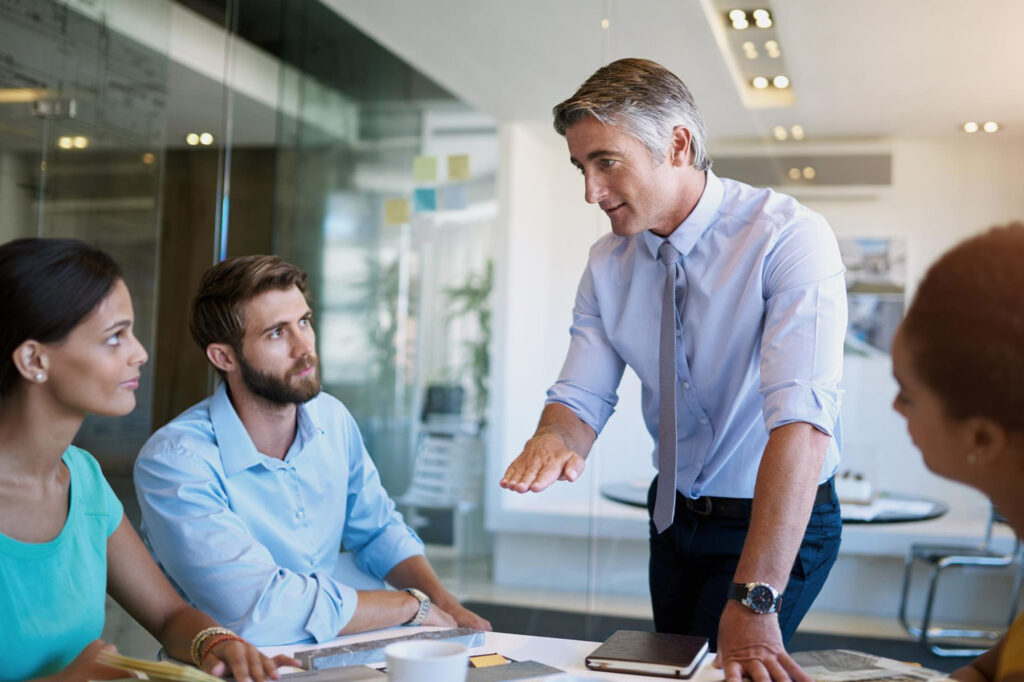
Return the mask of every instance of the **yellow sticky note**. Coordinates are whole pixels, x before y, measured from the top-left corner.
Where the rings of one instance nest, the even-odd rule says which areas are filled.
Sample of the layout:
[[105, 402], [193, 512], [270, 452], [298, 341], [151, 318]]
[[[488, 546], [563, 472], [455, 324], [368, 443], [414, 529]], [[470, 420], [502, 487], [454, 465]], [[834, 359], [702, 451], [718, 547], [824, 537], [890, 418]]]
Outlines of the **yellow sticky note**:
[[409, 201], [403, 198], [387, 199], [384, 206], [385, 223], [390, 226], [401, 225], [409, 222], [410, 216]]
[[434, 156], [415, 156], [413, 163], [413, 172], [414, 180], [418, 182], [434, 182], [437, 177], [437, 158]]
[[510, 662], [505, 657], [497, 653], [493, 653], [491, 654], [486, 654], [473, 656], [469, 657], [470, 664], [474, 668], [482, 668], [508, 664]]
[[452, 181], [464, 181], [470, 179], [470, 174], [469, 155], [464, 154], [458, 155], [449, 155], [447, 160], [448, 164], [448, 178]]

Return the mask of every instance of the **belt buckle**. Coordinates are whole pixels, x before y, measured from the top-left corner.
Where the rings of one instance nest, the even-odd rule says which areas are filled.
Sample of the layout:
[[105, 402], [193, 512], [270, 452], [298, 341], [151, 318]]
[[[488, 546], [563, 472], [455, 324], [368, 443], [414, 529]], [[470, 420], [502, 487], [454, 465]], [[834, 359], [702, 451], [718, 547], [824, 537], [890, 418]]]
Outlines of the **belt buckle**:
[[699, 515], [706, 516], [710, 516], [712, 512], [712, 503], [709, 497], [701, 497], [694, 499], [688, 499], [687, 506], [691, 511]]

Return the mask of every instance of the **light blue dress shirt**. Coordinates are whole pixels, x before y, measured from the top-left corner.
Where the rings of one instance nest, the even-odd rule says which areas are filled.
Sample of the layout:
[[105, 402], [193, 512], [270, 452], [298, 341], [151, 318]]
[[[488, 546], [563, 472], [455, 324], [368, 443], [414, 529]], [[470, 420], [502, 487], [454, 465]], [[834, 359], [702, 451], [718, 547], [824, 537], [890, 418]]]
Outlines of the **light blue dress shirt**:
[[423, 553], [423, 543], [405, 523], [385, 491], [351, 414], [337, 399], [323, 393], [298, 408], [297, 436], [283, 461], [258, 453], [222, 385], [214, 395], [189, 409], [154, 434], [144, 446], [135, 464], [135, 484], [142, 512], [144, 537], [155, 558], [177, 587], [194, 605], [259, 646], [314, 640], [319, 642], [331, 639], [349, 622], [357, 606], [356, 589], [341, 576], [341, 547], [355, 554], [357, 567], [381, 581], [401, 560]]
[[[687, 496], [753, 497], [758, 467], [771, 430], [791, 422], [807, 422], [831, 437], [819, 481], [826, 481], [837, 469], [840, 449], [839, 390], [847, 315], [844, 269], [835, 237], [825, 219], [786, 195], [718, 177], [708, 170], [706, 186], [695, 209], [667, 239], [680, 253], [686, 282], [677, 295], [682, 324], [677, 339], [677, 489]], [[548, 390], [548, 402], [564, 403], [599, 434], [613, 412], [624, 367], [628, 364], [642, 381], [642, 412], [648, 431], [657, 442], [659, 399], [659, 333], [665, 270], [656, 257], [664, 238], [648, 231], [629, 237], [608, 234], [594, 244], [577, 292], [569, 351], [558, 381]], [[657, 444], [651, 458], [657, 467]]]

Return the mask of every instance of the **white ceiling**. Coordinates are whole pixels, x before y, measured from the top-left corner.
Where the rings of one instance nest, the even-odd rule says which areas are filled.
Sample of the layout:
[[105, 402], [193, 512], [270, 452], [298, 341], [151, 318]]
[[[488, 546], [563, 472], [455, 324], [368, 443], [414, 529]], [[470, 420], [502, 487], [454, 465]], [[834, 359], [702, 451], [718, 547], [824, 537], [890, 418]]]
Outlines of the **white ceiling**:
[[[767, 138], [774, 124], [802, 124], [809, 139], [937, 135], [957, 135], [964, 120], [997, 120], [1007, 135], [1024, 133], [1024, 61], [1021, 45], [1024, 1], [1012, 0], [771, 0], [770, 5], [797, 102], [792, 108], [751, 110], [744, 108], [699, 0], [430, 0], [323, 0], [327, 5], [449, 90], [500, 121], [548, 121], [551, 106], [565, 98], [602, 63], [630, 55], [658, 60], [685, 80], [705, 115], [713, 139], [724, 140]], [[610, 28], [600, 28], [607, 4]], [[736, 5], [747, 10], [761, 5], [755, 2]]]

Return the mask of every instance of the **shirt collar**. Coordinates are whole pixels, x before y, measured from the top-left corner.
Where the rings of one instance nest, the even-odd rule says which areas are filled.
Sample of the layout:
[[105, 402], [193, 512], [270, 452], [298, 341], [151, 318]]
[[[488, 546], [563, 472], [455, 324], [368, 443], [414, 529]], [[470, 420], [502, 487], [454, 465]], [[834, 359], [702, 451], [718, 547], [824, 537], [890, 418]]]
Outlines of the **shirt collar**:
[[[724, 189], [721, 181], [709, 168], [706, 172], [706, 185], [695, 207], [683, 222], [666, 239], [685, 257], [693, 248], [712, 223], [718, 212], [724, 193]], [[644, 242], [655, 261], [658, 257], [658, 251], [665, 238], [648, 230], [643, 232]]]
[[[258, 451], [230, 401], [225, 383], [221, 383], [212, 398], [210, 408], [210, 415], [225, 473], [230, 476], [258, 464], [267, 464], [271, 459]], [[298, 407], [296, 442], [286, 458], [291, 460], [291, 453], [298, 453], [310, 440], [325, 431], [318, 425], [315, 413], [316, 397]]]

